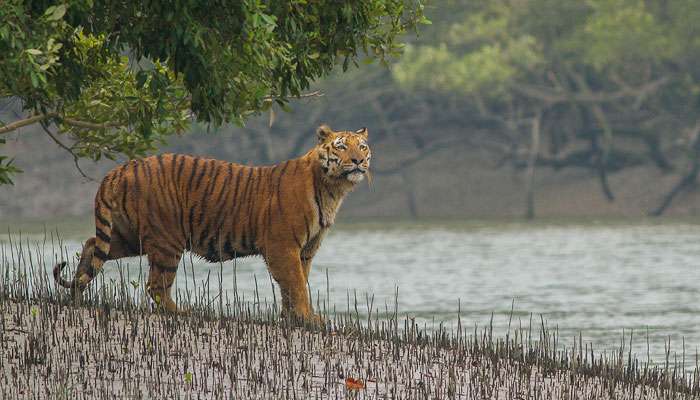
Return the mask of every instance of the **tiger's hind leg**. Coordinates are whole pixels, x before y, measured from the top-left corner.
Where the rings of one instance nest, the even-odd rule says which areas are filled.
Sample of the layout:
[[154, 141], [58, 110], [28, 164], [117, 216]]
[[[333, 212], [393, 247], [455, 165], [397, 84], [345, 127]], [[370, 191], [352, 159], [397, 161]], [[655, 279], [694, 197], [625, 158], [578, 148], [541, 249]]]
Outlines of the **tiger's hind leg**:
[[149, 249], [148, 253], [149, 269], [149, 275], [147, 283], [147, 291], [156, 304], [162, 306], [164, 310], [175, 313], [178, 312], [177, 304], [172, 300], [171, 291], [175, 278], [182, 252], [178, 254], [166, 254], [161, 251]]

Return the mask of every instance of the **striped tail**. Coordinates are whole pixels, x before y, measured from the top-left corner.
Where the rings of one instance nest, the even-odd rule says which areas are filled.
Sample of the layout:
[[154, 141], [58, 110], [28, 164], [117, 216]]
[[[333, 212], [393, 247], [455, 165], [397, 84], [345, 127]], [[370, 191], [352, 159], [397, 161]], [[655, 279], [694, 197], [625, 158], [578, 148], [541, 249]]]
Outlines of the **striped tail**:
[[65, 262], [61, 262], [56, 264], [53, 270], [53, 275], [55, 280], [60, 286], [71, 289], [76, 289], [75, 280], [68, 281], [61, 277], [61, 272], [67, 263]]
[[84, 272], [79, 278], [79, 285], [84, 288], [101, 270], [104, 264], [109, 258], [111, 237], [112, 235], [112, 218], [110, 208], [104, 204], [98, 203], [95, 210], [96, 236], [95, 234], [94, 250], [89, 265]]
[[84, 245], [79, 264], [73, 280], [68, 281], [61, 277], [61, 272], [67, 263], [63, 262], [59, 263], [53, 269], [54, 278], [58, 285], [70, 289], [74, 292], [79, 291], [83, 291], [95, 276], [99, 273], [103, 266], [104, 262], [108, 260], [108, 255], [110, 251], [110, 247], [112, 228], [112, 223], [111, 212], [109, 208], [103, 205], [98, 205], [95, 210], [96, 232], [96, 236], [88, 240]]

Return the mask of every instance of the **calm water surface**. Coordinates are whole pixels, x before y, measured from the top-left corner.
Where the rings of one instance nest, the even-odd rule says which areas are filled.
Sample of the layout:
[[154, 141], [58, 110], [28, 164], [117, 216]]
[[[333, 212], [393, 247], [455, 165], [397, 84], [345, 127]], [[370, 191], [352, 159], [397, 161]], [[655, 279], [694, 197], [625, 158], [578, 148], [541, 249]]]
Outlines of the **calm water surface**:
[[[663, 361], [664, 343], [670, 340], [672, 350], [681, 353], [684, 338], [688, 363], [695, 364], [695, 354], [700, 342], [700, 225], [693, 223], [577, 223], [555, 224], [495, 223], [393, 222], [378, 224], [341, 224], [327, 237], [315, 259], [310, 279], [311, 290], [323, 300], [328, 292], [337, 310], [344, 312], [357, 294], [361, 314], [365, 309], [366, 294], [374, 294], [374, 309], [393, 308], [397, 287], [399, 313], [413, 316], [431, 330], [441, 322], [449, 329], [456, 328], [458, 301], [462, 323], [471, 328], [487, 326], [493, 314], [493, 326], [498, 333], [505, 334], [513, 306], [513, 327], [529, 324], [531, 314], [538, 324], [541, 315], [550, 327], [558, 327], [563, 343], [568, 345], [579, 333], [600, 352], [618, 349], [624, 331], [629, 342], [629, 332], [634, 331], [634, 352], [644, 360], [647, 356], [647, 333], [653, 360]], [[257, 278], [259, 295], [271, 302], [273, 295], [268, 275], [261, 259], [247, 259], [223, 264], [223, 287], [233, 299], [234, 281], [239, 293], [253, 299]], [[195, 280], [199, 282], [211, 273], [211, 293], [218, 293], [219, 266], [194, 259]], [[74, 235], [65, 243], [70, 254], [79, 251], [81, 238]], [[127, 261], [132, 276], [140, 270], [138, 257]], [[116, 268], [112, 261], [105, 266], [106, 277], [117, 278]], [[181, 277], [176, 283], [178, 289], [185, 289], [185, 279]]]

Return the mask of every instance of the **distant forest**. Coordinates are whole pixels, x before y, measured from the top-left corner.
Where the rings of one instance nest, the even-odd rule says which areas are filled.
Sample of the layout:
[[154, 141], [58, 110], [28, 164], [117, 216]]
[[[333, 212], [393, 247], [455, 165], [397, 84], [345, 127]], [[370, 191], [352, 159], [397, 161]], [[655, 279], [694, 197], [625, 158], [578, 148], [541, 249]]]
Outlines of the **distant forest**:
[[[424, 11], [433, 24], [421, 27], [419, 37], [410, 37], [403, 56], [387, 66], [372, 64], [349, 65], [348, 72], [335, 72], [313, 85], [322, 94], [294, 101], [286, 111], [277, 107], [247, 121], [244, 127], [195, 124], [189, 133], [171, 140], [162, 150], [195, 153], [246, 163], [272, 163], [300, 155], [313, 144], [313, 129], [324, 121], [336, 129], [369, 128], [374, 155], [374, 184], [350, 199], [349, 216], [534, 216], [696, 214], [697, 182], [700, 165], [700, 2], [689, 0], [599, 0], [577, 1], [539, 0], [502, 0], [482, 2], [448, 0], [430, 3]], [[0, 187], [0, 215], [88, 214], [95, 183], [83, 184], [70, 156], [50, 147], [50, 142], [40, 130], [27, 129], [11, 135], [4, 149], [25, 172], [13, 187]], [[80, 161], [89, 175], [97, 178], [115, 163]], [[11, 122], [14, 104], [3, 104], [1, 120]]]

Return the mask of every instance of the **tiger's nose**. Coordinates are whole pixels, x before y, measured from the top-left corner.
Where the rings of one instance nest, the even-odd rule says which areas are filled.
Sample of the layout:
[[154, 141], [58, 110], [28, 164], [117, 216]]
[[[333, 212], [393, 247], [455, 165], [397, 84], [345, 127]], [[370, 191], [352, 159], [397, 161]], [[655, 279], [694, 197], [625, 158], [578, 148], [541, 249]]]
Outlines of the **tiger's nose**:
[[351, 160], [354, 164], [358, 165], [362, 163], [363, 161], [364, 163], [364, 158], [361, 159], [351, 158]]

